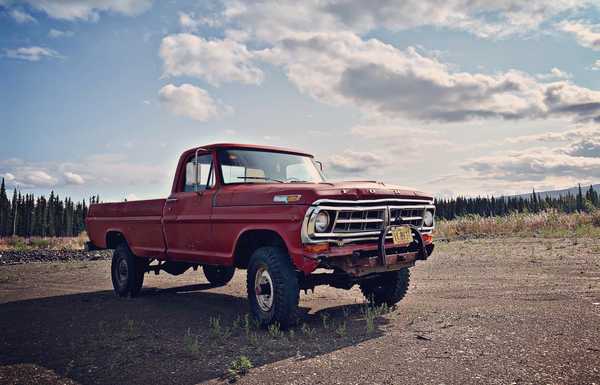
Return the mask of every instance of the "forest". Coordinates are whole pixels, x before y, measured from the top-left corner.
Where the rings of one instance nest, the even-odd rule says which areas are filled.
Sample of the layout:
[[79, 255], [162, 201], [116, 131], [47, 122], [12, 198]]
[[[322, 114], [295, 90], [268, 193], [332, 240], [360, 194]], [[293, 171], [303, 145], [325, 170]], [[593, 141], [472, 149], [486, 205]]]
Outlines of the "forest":
[[[62, 199], [52, 191], [48, 197], [43, 196], [35, 197], [33, 193], [23, 194], [15, 188], [12, 193], [12, 199], [8, 196], [3, 178], [0, 187], [0, 238], [15, 235], [25, 237], [37, 236], [42, 237], [69, 237], [78, 235], [85, 230], [85, 219], [89, 205], [100, 201], [99, 196], [93, 196], [86, 200], [75, 202], [67, 197]], [[436, 210], [436, 217], [449, 220], [470, 215], [477, 215], [483, 217], [504, 216], [513, 213], [536, 213], [550, 209], [565, 213], [584, 212], [590, 212], [600, 208], [600, 199], [597, 191], [591, 186], [585, 192], [580, 185], [577, 193], [553, 197], [548, 196], [543, 199], [534, 191], [526, 197], [460, 197], [435, 200]]]

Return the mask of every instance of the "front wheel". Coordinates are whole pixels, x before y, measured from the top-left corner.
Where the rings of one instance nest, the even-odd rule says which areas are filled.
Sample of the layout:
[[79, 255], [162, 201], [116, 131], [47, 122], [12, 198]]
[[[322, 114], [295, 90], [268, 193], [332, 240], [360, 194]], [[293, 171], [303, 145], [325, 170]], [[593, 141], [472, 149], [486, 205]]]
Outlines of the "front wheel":
[[410, 279], [410, 273], [409, 268], [404, 268], [397, 271], [383, 273], [377, 277], [366, 280], [360, 283], [360, 287], [363, 294], [370, 302], [376, 305], [386, 304], [389, 306], [393, 306], [403, 298], [408, 291]]
[[254, 252], [249, 262], [247, 273], [247, 290], [251, 313], [261, 326], [266, 326], [277, 322], [281, 327], [286, 328], [296, 323], [297, 319], [299, 296], [299, 288], [297, 275], [288, 255], [283, 249], [275, 247], [261, 247]]
[[223, 286], [227, 284], [233, 278], [235, 271], [235, 267], [216, 266], [204, 265], [203, 270], [205, 276], [210, 283], [215, 286]]
[[114, 251], [111, 266], [111, 276], [114, 290], [117, 295], [121, 297], [129, 296], [134, 297], [138, 295], [141, 290], [143, 284], [145, 269], [145, 260], [134, 255], [126, 244], [120, 244]]

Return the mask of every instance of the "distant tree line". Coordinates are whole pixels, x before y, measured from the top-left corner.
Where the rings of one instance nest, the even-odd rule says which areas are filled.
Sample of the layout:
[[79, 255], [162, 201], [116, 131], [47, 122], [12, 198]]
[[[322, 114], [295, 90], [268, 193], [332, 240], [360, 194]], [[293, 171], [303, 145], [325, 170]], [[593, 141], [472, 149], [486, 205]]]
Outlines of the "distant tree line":
[[[33, 193], [23, 195], [15, 189], [10, 200], [8, 197], [3, 178], [0, 187], [0, 236], [5, 237], [14, 235], [26, 237], [35, 236], [47, 237], [76, 236], [86, 229], [84, 221], [88, 211], [88, 207], [85, 200], [78, 202], [74, 202], [69, 198], [61, 199], [52, 191], [47, 199], [44, 195], [36, 198]], [[90, 204], [99, 201], [99, 197], [91, 197]]]
[[[3, 178], [0, 187], [0, 237], [16, 235], [25, 237], [36, 236], [48, 237], [71, 236], [76, 236], [85, 230], [85, 219], [89, 210], [85, 200], [74, 202], [69, 198], [61, 199], [52, 191], [48, 198], [42, 196], [35, 198], [33, 194], [22, 195], [17, 189], [13, 190], [12, 199], [8, 198]], [[580, 185], [577, 194], [568, 194], [555, 197], [547, 196], [543, 198], [534, 190], [529, 196], [509, 197], [460, 197], [448, 199], [435, 199], [436, 216], [449, 220], [466, 215], [495, 216], [502, 216], [514, 213], [535, 213], [549, 209], [554, 209], [564, 213], [583, 212], [590, 212], [600, 207], [600, 198], [598, 192], [591, 187], [584, 193]], [[89, 204], [100, 202], [99, 196], [89, 198]]]
[[580, 212], [590, 212], [600, 207], [600, 198], [598, 193], [592, 186], [584, 193], [580, 184], [576, 195], [569, 194], [553, 197], [547, 196], [543, 198], [534, 190], [529, 196], [507, 197], [460, 197], [448, 199], [436, 199], [435, 203], [436, 207], [436, 216], [446, 219], [452, 219], [463, 216], [472, 214], [483, 216], [503, 216], [512, 213], [535, 213], [549, 209], [554, 209], [558, 211], [567, 213]]

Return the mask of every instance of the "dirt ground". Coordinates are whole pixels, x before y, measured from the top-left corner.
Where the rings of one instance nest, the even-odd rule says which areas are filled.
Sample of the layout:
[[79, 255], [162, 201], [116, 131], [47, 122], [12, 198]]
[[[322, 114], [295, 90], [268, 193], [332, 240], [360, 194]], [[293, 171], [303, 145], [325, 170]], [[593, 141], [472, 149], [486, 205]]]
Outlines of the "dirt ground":
[[394, 309], [379, 316], [365, 306], [358, 288], [348, 291], [319, 286], [314, 293], [300, 295], [305, 323], [288, 331], [258, 329], [246, 321], [247, 303], [245, 296], [245, 272], [239, 271], [227, 287], [211, 288], [200, 272], [190, 271], [180, 277], [147, 275], [142, 296], [134, 299], [117, 299], [110, 290], [109, 261], [57, 262], [0, 266], [0, 384], [171, 384], [222, 383], [232, 361], [243, 355], [249, 358], [254, 367], [237, 381], [243, 384], [470, 384], [600, 384], [600, 239], [477, 239], [439, 244], [432, 258], [413, 267], [409, 295]]

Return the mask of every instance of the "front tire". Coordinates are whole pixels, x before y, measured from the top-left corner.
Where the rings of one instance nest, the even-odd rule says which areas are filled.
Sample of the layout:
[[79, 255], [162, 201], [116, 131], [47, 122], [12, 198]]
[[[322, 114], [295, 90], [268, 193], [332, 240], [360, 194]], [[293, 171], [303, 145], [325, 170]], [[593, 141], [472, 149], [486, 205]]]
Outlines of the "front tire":
[[299, 286], [296, 272], [286, 251], [276, 247], [263, 247], [256, 250], [250, 259], [247, 272], [247, 288], [251, 314], [261, 326], [266, 326], [277, 322], [283, 329], [291, 326], [297, 322], [299, 295]]
[[120, 244], [114, 251], [111, 266], [111, 276], [114, 290], [117, 295], [121, 297], [129, 296], [134, 297], [140, 293], [143, 284], [145, 269], [145, 260], [134, 255], [126, 244]]
[[230, 282], [233, 277], [235, 273], [235, 267], [216, 266], [204, 265], [203, 270], [205, 276], [210, 283], [215, 286], [223, 286]]
[[397, 271], [383, 273], [379, 277], [366, 280], [360, 283], [360, 288], [365, 298], [375, 305], [387, 304], [389, 306], [393, 306], [401, 300], [406, 294], [408, 290], [410, 281], [410, 273], [409, 268], [404, 268]]

